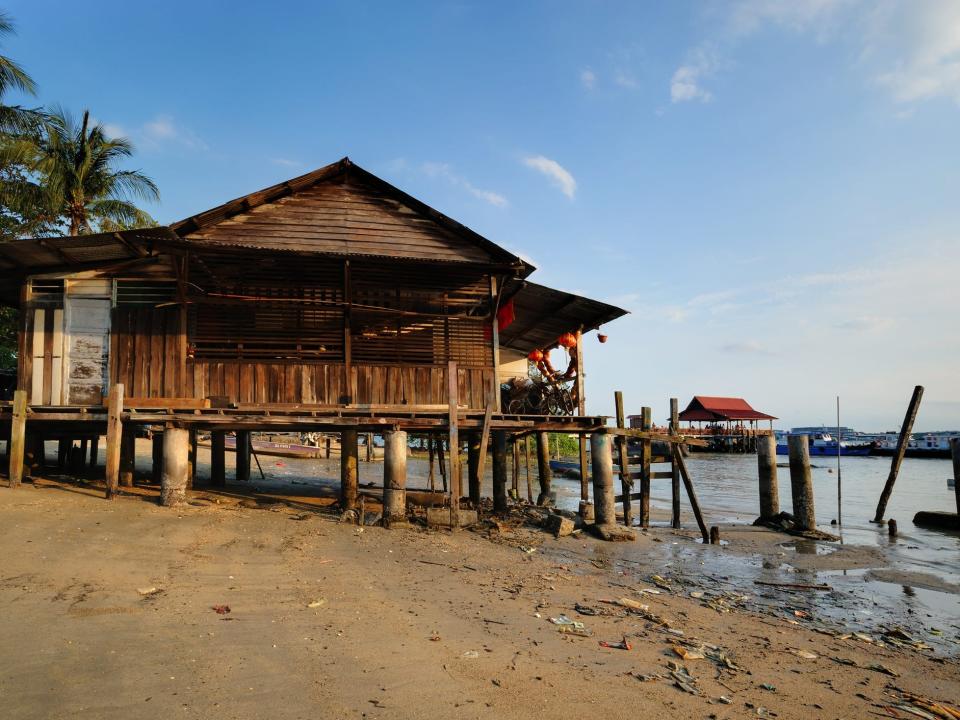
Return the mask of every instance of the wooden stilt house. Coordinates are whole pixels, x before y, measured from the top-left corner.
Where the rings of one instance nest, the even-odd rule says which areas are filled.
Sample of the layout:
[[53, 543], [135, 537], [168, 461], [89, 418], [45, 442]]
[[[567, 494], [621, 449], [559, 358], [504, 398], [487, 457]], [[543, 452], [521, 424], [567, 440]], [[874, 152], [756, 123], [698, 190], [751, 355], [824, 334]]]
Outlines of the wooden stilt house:
[[[30, 403], [45, 405], [101, 405], [110, 383], [124, 383], [128, 398], [223, 398], [236, 403], [258, 403], [435, 405], [447, 401], [447, 362], [457, 361], [461, 401], [471, 408], [484, 408], [492, 398], [499, 348], [496, 308], [524, 289], [523, 281], [534, 268], [516, 256], [344, 159], [314, 172], [237, 199], [166, 227], [87, 236], [21, 241], [0, 245], [3, 300], [24, 310], [18, 387], [30, 391]], [[573, 331], [623, 314], [617, 308], [557, 293], [520, 320], [530, 333], [543, 332], [542, 325]], [[511, 344], [523, 352], [527, 346], [512, 332]]]

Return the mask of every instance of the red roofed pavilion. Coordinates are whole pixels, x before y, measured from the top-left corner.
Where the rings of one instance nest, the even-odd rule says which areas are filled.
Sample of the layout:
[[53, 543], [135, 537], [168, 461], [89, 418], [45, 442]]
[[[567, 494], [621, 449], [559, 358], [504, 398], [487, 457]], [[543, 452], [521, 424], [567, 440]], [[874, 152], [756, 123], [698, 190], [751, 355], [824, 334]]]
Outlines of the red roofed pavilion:
[[771, 420], [778, 419], [774, 416], [760, 412], [752, 408], [747, 401], [741, 398], [698, 396], [694, 396], [686, 409], [679, 414], [679, 421], [698, 421], [717, 422]]

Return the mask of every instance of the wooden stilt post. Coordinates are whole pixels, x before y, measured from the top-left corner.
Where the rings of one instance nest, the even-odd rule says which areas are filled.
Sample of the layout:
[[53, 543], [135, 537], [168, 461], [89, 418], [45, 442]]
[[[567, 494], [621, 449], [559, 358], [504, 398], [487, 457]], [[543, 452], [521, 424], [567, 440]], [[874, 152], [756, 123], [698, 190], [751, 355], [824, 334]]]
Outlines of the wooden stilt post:
[[236, 440], [235, 477], [237, 482], [249, 482], [250, 478], [251, 464], [251, 436], [250, 431], [237, 430], [236, 433]]
[[99, 440], [99, 436], [96, 435], [90, 438], [90, 443], [89, 462], [88, 466], [90, 470], [95, 470], [98, 464]]
[[958, 523], [960, 523], [960, 437], [955, 437], [950, 439], [954, 482], [956, 505], [957, 509]]
[[815, 529], [815, 517], [812, 478], [810, 469], [809, 450], [809, 439], [807, 435], [790, 435], [788, 439], [789, 458], [794, 517], [796, 528], [800, 530], [810, 530]]
[[506, 485], [507, 487], [506, 431], [496, 429], [492, 434], [493, 446], [492, 450], [493, 490], [494, 513], [506, 513], [508, 509]]
[[[670, 455], [671, 469], [671, 496], [672, 500], [671, 527], [678, 529], [681, 527], [680, 516], [680, 475], [672, 454]], [[679, 433], [679, 423], [678, 398], [670, 398], [670, 425], [669, 429], [671, 434], [675, 434]]]
[[115, 384], [110, 389], [108, 396], [108, 408], [105, 467], [106, 489], [106, 499], [112, 499], [116, 496], [119, 479], [122, 436], [122, 428], [121, 417], [123, 408], [124, 384]]
[[[649, 527], [650, 511], [651, 473], [652, 441], [645, 438], [640, 441], [641, 452], [640, 461], [640, 489], [641, 495], [640, 502], [639, 519], [641, 527], [645, 528]], [[652, 412], [650, 407], [642, 407], [642, 429], [648, 431], [652, 429]]]
[[594, 510], [595, 524], [601, 527], [607, 527], [616, 525], [615, 495], [613, 484], [613, 476], [611, 442], [610, 436], [605, 433], [593, 433], [590, 437], [590, 441], [592, 461], [592, 475], [594, 490]]
[[373, 433], [366, 433], [365, 454], [365, 461], [369, 463], [373, 461], [374, 457], [374, 445], [373, 441], [374, 437]]
[[358, 432], [356, 428], [344, 428], [341, 432], [340, 438], [341, 452], [341, 472], [340, 507], [342, 511], [356, 510], [358, 495]]
[[406, 489], [407, 433], [400, 430], [392, 430], [384, 433], [384, 471], [383, 516], [384, 524], [388, 526], [395, 522], [406, 521]]
[[[70, 471], [76, 476], [83, 474], [86, 462], [86, 458], [88, 446], [88, 438], [83, 438], [79, 440], [79, 445], [72, 453], [70, 463]], [[31, 449], [30, 453], [31, 457], [27, 465], [30, 469], [34, 464], [34, 453]], [[122, 451], [122, 435], [121, 437], [121, 453]]]
[[537, 505], [542, 506], [548, 504], [550, 501], [552, 474], [550, 466], [549, 449], [549, 436], [547, 432], [539, 431], [537, 434], [537, 452], [539, 491], [537, 501]]
[[125, 424], [122, 429], [121, 435], [119, 485], [123, 487], [132, 487], [135, 467], [135, 436], [134, 427], [129, 424]]
[[27, 399], [28, 395], [26, 390], [17, 390], [14, 394], [14, 399], [11, 426], [11, 434], [8, 443], [9, 471], [9, 487], [14, 488], [19, 487], [23, 479], [26, 433]]
[[152, 477], [153, 483], [159, 486], [162, 481], [163, 455], [163, 432], [154, 430], [152, 434]]
[[923, 386], [917, 385], [914, 389], [901, 429], [896, 450], [891, 463], [891, 468], [880, 498], [873, 522], [882, 523], [887, 504], [891, 495], [901, 466], [924, 391]]
[[434, 439], [432, 434], [427, 436], [428, 456], [428, 461], [429, 465], [428, 476], [429, 487], [431, 492], [435, 492], [436, 486], [435, 481], [434, 458], [435, 454], [434, 449]]
[[679, 470], [685, 488], [696, 520], [705, 544], [709, 543], [710, 538], [708, 529], [705, 524], [692, 481], [687, 471], [681, 450], [681, 446], [676, 444], [672, 444], [671, 449], [674, 460]]
[[189, 465], [189, 433], [186, 429], [167, 427], [163, 434], [163, 467], [161, 483], [161, 496], [160, 505], [167, 507], [172, 507], [182, 503], [186, 500], [186, 493], [190, 470]]
[[214, 487], [225, 487], [226, 483], [225, 460], [225, 431], [212, 431], [210, 436], [211, 440], [211, 485]]
[[515, 438], [509, 439], [509, 453], [512, 461], [511, 466], [511, 493], [512, 497], [515, 501], [519, 501], [519, 482], [520, 468], [519, 445]]
[[72, 442], [69, 438], [61, 438], [58, 440], [57, 463], [57, 467], [61, 469], [61, 470], [65, 468], [69, 457], [69, 452]]
[[777, 473], [776, 444], [776, 438], [772, 434], [757, 437], [757, 450], [759, 485], [760, 519], [771, 519], [780, 513]]
[[448, 413], [450, 480], [450, 528], [458, 528], [460, 524], [459, 506], [460, 504], [461, 488], [460, 448], [458, 417], [459, 375], [456, 361], [450, 361], [448, 365]]
[[480, 433], [475, 431], [467, 432], [467, 455], [468, 477], [468, 492], [470, 503], [473, 508], [478, 509], [480, 505], [481, 495], [481, 487], [482, 479], [479, 474], [480, 464]]
[[189, 435], [188, 460], [189, 464], [188, 483], [188, 489], [192, 489], [195, 485], [198, 471], [198, 431], [193, 428], [188, 430]]
[[442, 483], [442, 489], [445, 494], [448, 492], [448, 486], [446, 470], [446, 462], [444, 456], [444, 447], [442, 437], [435, 438], [435, 443], [437, 458], [437, 463]]
[[529, 503], [533, 503], [532, 483], [531, 472], [531, 452], [530, 447], [531, 439], [531, 435], [525, 435], [524, 440], [525, 466], [525, 474], [527, 493], [527, 499]]
[[[629, 471], [629, 462], [626, 436], [617, 436], [615, 441], [617, 448], [617, 456], [619, 468], [619, 476], [621, 487], [624, 521], [625, 526], [630, 527], [632, 523], [631, 495], [633, 484]], [[616, 423], [618, 428], [625, 428], [625, 415], [622, 391], [615, 391], [615, 405]]]
[[331, 455], [331, 439], [328, 435], [325, 439], [325, 459], [330, 459]]

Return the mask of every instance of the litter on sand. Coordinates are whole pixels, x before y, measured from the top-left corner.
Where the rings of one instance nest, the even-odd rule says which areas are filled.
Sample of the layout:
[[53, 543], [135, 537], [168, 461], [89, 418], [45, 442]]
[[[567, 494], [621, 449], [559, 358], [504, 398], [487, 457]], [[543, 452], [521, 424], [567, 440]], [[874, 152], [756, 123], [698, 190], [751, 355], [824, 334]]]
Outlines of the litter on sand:
[[599, 645], [606, 648], [627, 650], [631, 650], [632, 648], [631, 644], [627, 640], [626, 636], [623, 636], [622, 640], [618, 642], [599, 641]]
[[210, 608], [218, 614], [223, 615], [230, 613], [231, 609], [229, 605], [215, 605]]
[[809, 651], [801, 649], [791, 650], [793, 654], [801, 658], [811, 660], [815, 660], [819, 657], [817, 655]]
[[326, 603], [326, 601], [323, 597], [313, 601], [307, 604], [307, 608], [315, 608], [320, 607]]
[[691, 650], [675, 644], [672, 648], [674, 653], [686, 661], [699, 659], [703, 659], [706, 657], [703, 653], [696, 650]]
[[572, 625], [562, 625], [557, 628], [559, 633], [584, 637], [588, 637], [592, 636], [592, 632], [584, 627], [576, 627]]
[[148, 588], [140, 588], [136, 591], [142, 596], [147, 596], [155, 594], [161, 591], [156, 587], [150, 587]]

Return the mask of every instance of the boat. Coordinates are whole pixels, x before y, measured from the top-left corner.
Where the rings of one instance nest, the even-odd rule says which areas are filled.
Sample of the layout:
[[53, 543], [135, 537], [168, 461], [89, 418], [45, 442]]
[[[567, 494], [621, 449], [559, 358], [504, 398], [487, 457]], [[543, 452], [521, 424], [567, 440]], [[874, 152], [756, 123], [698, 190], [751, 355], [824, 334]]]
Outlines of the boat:
[[551, 460], [549, 464], [552, 472], [559, 476], [578, 479], [580, 478], [580, 467], [579, 462], [572, 462], [555, 460]]
[[[916, 458], [951, 458], [950, 440], [958, 435], [953, 432], [939, 432], [937, 433], [919, 433], [911, 435], [905, 450], [905, 457]], [[883, 456], [891, 456], [895, 454], [900, 435], [896, 433], [884, 433], [879, 438], [871, 454]]]
[[[253, 439], [251, 443], [252, 452], [256, 455], [291, 458], [316, 459], [325, 457], [325, 449], [320, 447], [295, 443], [283, 443]], [[229, 452], [236, 452], [236, 436], [226, 436], [224, 440], [225, 450]], [[210, 447], [210, 441], [200, 441], [198, 445], [202, 447]]]
[[[841, 456], [869, 456], [873, 447], [872, 443], [850, 443], [841, 440], [838, 447], [838, 441], [834, 439], [830, 433], [820, 432], [809, 435], [809, 456], [828, 456], [835, 457], [839, 454]], [[777, 447], [777, 455], [789, 455], [788, 445], [785, 441], [787, 436], [782, 434], [779, 439], [785, 440], [782, 444], [778, 442]]]

